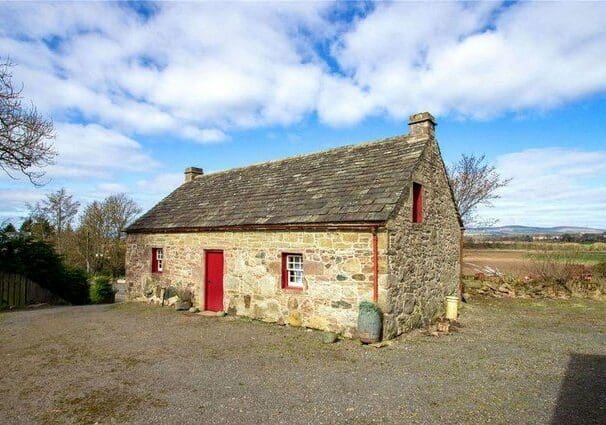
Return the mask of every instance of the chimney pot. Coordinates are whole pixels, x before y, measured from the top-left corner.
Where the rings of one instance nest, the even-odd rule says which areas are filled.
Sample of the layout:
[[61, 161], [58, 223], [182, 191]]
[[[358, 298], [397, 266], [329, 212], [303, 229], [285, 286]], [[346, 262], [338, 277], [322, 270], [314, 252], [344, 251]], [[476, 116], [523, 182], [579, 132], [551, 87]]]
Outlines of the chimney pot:
[[195, 179], [195, 178], [204, 174], [204, 172], [202, 168], [194, 167], [187, 167], [184, 172], [185, 178], [185, 182], [189, 182]]
[[435, 129], [436, 123], [435, 118], [428, 112], [422, 112], [411, 115], [409, 119], [409, 131], [411, 135], [425, 135], [434, 136]]

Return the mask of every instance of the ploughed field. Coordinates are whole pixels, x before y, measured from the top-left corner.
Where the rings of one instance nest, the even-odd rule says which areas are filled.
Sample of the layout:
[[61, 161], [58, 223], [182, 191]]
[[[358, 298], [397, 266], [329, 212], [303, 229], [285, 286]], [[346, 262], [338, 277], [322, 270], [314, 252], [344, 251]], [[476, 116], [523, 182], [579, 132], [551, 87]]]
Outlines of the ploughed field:
[[0, 423], [28, 423], [332, 423], [603, 423], [606, 413], [606, 303], [589, 300], [546, 300], [492, 299], [476, 297], [462, 307], [461, 328], [453, 334], [437, 337], [416, 332], [399, 338], [384, 348], [367, 347], [351, 340], [325, 345], [320, 332], [228, 317], [207, 317], [139, 304], [66, 307], [0, 313]]
[[481, 247], [464, 248], [463, 274], [470, 276], [480, 273], [490, 275], [492, 271], [499, 273], [522, 277], [533, 274], [536, 269], [551, 264], [571, 264], [581, 265], [590, 268], [601, 262], [606, 262], [606, 243], [585, 244], [577, 243], [513, 243], [501, 242], [490, 245], [486, 244]]

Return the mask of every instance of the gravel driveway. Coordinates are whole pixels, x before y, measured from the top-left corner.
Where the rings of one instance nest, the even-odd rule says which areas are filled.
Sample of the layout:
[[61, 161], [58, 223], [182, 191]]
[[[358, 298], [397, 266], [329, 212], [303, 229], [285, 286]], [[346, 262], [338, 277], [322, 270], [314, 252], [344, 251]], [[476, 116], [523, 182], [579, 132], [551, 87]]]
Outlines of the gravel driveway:
[[314, 423], [553, 423], [606, 423], [606, 302], [591, 301], [474, 300], [463, 308], [460, 332], [438, 338], [417, 333], [396, 339], [390, 347], [376, 348], [362, 346], [352, 340], [329, 345], [322, 344], [320, 333], [241, 319], [205, 317], [137, 304], [53, 308], [0, 314], [0, 423]]

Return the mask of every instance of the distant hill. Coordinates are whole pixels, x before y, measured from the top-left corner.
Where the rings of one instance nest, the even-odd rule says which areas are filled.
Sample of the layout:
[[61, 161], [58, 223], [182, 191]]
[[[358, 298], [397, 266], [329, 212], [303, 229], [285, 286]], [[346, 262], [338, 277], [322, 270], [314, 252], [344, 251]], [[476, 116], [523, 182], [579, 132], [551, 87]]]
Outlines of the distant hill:
[[466, 235], [535, 235], [549, 235], [572, 234], [597, 234], [606, 233], [606, 230], [600, 229], [580, 227], [570, 226], [546, 227], [536, 227], [526, 226], [510, 225], [510, 226], [470, 228], [465, 230]]

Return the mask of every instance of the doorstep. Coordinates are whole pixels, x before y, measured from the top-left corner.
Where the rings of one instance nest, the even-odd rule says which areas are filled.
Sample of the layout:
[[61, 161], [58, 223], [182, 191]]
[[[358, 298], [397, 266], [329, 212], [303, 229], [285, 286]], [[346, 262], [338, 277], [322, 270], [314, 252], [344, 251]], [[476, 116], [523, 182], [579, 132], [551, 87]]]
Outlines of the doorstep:
[[203, 316], [212, 317], [220, 317], [225, 316], [225, 312], [224, 311], [220, 311], [216, 312], [217, 311], [212, 311], [204, 310], [206, 311], [201, 311], [199, 314]]

